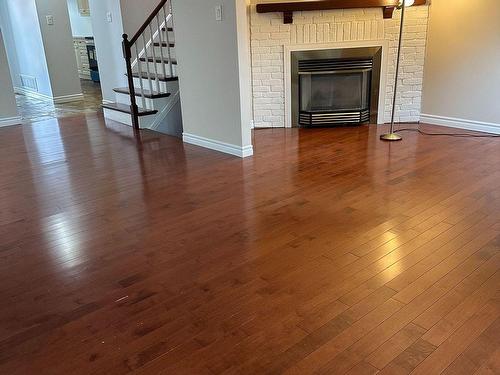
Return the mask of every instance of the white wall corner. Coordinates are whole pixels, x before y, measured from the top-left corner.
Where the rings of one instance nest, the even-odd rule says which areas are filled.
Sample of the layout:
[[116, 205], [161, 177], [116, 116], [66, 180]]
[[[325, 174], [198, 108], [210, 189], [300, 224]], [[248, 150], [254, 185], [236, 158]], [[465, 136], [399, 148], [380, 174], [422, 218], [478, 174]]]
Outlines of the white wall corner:
[[249, 157], [253, 155], [253, 145], [243, 146], [239, 146], [199, 136], [192, 134], [187, 133], [183, 133], [183, 142], [217, 151], [236, 156], [243, 158]]
[[252, 138], [251, 129], [254, 129], [253, 120], [252, 81], [251, 62], [250, 39], [250, 32], [248, 8], [246, 0], [236, 0], [236, 29], [237, 37], [238, 59], [238, 69], [240, 97], [241, 125], [241, 131], [242, 145], [247, 145], [252, 143]]

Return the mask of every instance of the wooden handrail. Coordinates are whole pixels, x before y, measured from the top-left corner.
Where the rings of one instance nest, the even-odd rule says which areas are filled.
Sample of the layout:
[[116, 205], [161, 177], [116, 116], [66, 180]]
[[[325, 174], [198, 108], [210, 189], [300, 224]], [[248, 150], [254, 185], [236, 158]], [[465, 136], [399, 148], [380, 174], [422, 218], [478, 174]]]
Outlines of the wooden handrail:
[[161, 0], [160, 4], [156, 7], [147, 19], [132, 38], [130, 39], [129, 44], [132, 45], [136, 42], [156, 16], [162, 9], [165, 4], [166, 4], [168, 0]]
[[130, 49], [131, 44], [128, 40], [128, 35], [123, 33], [123, 41], [122, 45], [123, 49], [123, 53], [126, 64], [127, 76], [131, 105], [131, 111], [132, 125], [135, 131], [139, 130], [138, 108], [135, 95], [135, 89], [133, 81], [132, 65], [131, 60], [131, 47]]

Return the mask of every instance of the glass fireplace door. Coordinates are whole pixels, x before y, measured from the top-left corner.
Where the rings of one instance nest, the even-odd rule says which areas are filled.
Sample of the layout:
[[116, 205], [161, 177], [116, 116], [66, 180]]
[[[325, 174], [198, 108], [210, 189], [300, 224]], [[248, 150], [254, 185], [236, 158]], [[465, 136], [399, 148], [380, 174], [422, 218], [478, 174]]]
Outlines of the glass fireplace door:
[[369, 109], [370, 101], [370, 93], [371, 71], [363, 71], [307, 73], [301, 73], [299, 81], [299, 90], [300, 94], [299, 103], [300, 111], [312, 113], [321, 113], [345, 111], [361, 111]]

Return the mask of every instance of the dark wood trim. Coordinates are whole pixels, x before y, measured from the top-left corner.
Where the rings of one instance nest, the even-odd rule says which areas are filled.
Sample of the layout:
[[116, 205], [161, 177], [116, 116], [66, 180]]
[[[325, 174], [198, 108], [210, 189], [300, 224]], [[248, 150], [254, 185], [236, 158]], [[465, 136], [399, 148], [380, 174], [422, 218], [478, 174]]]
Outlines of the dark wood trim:
[[386, 19], [391, 19], [396, 8], [394, 7], [384, 7], [383, 10], [383, 18]]
[[138, 59], [142, 62], [146, 62], [147, 61], [153, 63], [153, 62], [160, 63], [168, 64], [170, 61], [173, 65], [177, 65], [177, 60], [173, 59], [164, 58], [162, 59], [159, 57], [158, 56], [155, 60], [153, 57], [148, 57], [147, 59], [144, 57], [142, 57]]
[[[178, 81], [179, 80], [177, 76], [172, 76], [174, 77], [168, 76], [164, 76], [161, 74], [156, 75], [155, 73], [155, 79], [158, 79], [159, 81], [166, 82]], [[147, 73], [143, 72], [141, 74], [137, 72], [133, 72], [132, 75], [132, 77], [137, 78], [147, 79]]]
[[[394, 10], [396, 9], [399, 3], [399, 0], [310, 0], [308, 1], [282, 2], [280, 3], [261, 3], [256, 6], [257, 13], [262, 13], [279, 12], [283, 13], [283, 19], [285, 24], [293, 23], [293, 12], [300, 11], [310, 11], [325, 10], [340, 9], [363, 8], [382, 8], [384, 18], [392, 18]], [[428, 0], [415, 0], [415, 5], [417, 6], [426, 4]]]
[[293, 12], [283, 12], [283, 20], [284, 24], [289, 24], [293, 23]]
[[170, 43], [165, 42], [159, 43], [161, 42], [155, 42], [152, 44], [156, 47], [158, 47], [173, 48], [175, 47], [175, 43], [169, 42]]
[[[165, 93], [152, 91], [154, 92], [152, 92], [148, 90], [143, 90], [144, 97], [150, 99], [166, 98], [171, 96], [171, 93]], [[117, 93], [123, 94], [130, 95], [130, 89], [127, 87], [122, 87], [118, 88], [114, 88], [113, 91]], [[143, 93], [135, 92], [135, 96], [137, 97], [141, 97]]]
[[132, 121], [132, 125], [134, 130], [138, 131], [140, 127], [139, 124], [139, 112], [138, 107], [136, 101], [136, 95], [135, 90], [132, 73], [133, 73], [131, 59], [131, 48], [132, 44], [128, 39], [128, 34], [123, 34], [123, 38], [122, 45], [123, 53], [126, 65], [128, 86], [129, 86], [130, 98], [131, 103], [130, 108], [130, 112]]
[[[133, 108], [133, 107], [125, 104], [119, 103], [103, 103], [103, 108], [111, 109], [116, 111], [128, 114], [132, 114]], [[143, 109], [139, 109], [136, 116], [140, 117], [154, 114], [158, 113], [158, 110]], [[138, 130], [140, 129], [135, 129]]]

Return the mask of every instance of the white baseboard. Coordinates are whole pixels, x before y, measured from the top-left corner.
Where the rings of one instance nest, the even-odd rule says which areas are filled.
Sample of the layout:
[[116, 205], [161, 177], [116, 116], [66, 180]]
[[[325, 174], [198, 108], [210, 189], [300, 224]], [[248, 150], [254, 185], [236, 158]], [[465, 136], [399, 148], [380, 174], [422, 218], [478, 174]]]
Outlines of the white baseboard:
[[14, 90], [16, 94], [24, 95], [32, 98], [40, 100], [51, 101], [55, 104], [59, 104], [71, 102], [80, 101], [84, 99], [83, 93], [68, 95], [55, 97], [44, 94], [26, 89], [21, 87], [15, 87]]
[[20, 87], [14, 87], [14, 90], [16, 94], [23, 95], [36, 99], [41, 100], [52, 101], [53, 97], [48, 95], [33, 91]]
[[22, 118], [19, 116], [15, 116], [17, 117], [4, 118], [0, 118], [0, 127], [10, 126], [15, 125], [21, 124], [22, 122]]
[[56, 104], [68, 103], [71, 102], [80, 101], [84, 99], [84, 97], [83, 93], [79, 93], [81, 94], [77, 94], [67, 95], [63, 96], [53, 97], [53, 102]]
[[186, 143], [195, 145], [221, 152], [237, 156], [242, 158], [249, 157], [253, 155], [253, 146], [251, 145], [242, 147], [210, 139], [192, 134], [187, 133], [183, 133], [183, 141]]
[[426, 114], [422, 114], [420, 120], [421, 123], [425, 123], [430, 124], [456, 128], [469, 130], [474, 131], [490, 133], [496, 134], [500, 134], [500, 123], [492, 123], [469, 120], [449, 117]]

